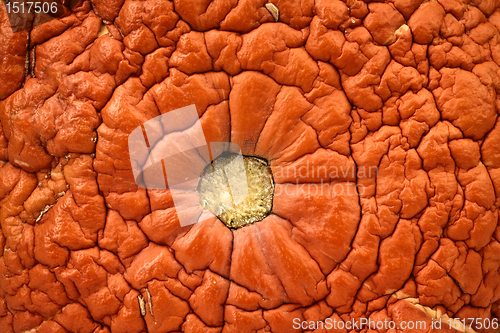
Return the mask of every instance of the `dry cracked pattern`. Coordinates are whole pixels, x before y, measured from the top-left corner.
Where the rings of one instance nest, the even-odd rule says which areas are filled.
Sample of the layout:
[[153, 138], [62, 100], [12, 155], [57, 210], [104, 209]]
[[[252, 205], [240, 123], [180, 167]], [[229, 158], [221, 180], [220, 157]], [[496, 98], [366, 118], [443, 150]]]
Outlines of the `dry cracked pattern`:
[[[353, 0], [273, 0], [279, 12], [278, 22], [264, 0], [97, 0], [81, 2], [71, 16], [51, 21], [28, 32], [11, 33], [4, 7], [0, 13], [0, 222], [0, 332], [119, 332], [292, 332], [293, 319], [316, 322], [330, 318], [346, 322], [357, 319], [427, 322], [427, 329], [396, 332], [461, 332], [465, 328], [432, 330], [429, 323], [438, 318], [479, 318], [484, 322], [500, 318], [500, 123], [498, 116], [500, 105], [500, 2], [493, 0], [391, 0], [384, 3]], [[264, 220], [239, 229], [228, 229], [217, 218], [180, 228], [169, 190], [146, 190], [136, 186], [132, 174], [127, 143], [128, 133], [151, 118], [190, 104], [196, 105], [208, 141], [230, 141], [241, 146], [244, 155], [266, 158], [274, 168], [275, 192], [272, 213]], [[342, 171], [335, 175], [311, 171], [323, 167]], [[334, 330], [338, 332], [387, 332], [386, 330]], [[473, 325], [475, 332], [496, 332]], [[295, 331], [322, 332], [326, 329], [308, 329]]]

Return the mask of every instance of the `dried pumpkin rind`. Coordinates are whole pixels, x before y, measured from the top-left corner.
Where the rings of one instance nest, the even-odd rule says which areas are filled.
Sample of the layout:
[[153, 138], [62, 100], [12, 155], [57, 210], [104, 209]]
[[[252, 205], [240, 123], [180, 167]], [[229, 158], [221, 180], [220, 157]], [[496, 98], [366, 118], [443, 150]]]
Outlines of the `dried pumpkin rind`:
[[[279, 13], [278, 22], [262, 0], [168, 1], [94, 0], [80, 2], [72, 15], [12, 35], [4, 6], [0, 6], [0, 177], [0, 332], [25, 332], [197, 332], [292, 331], [295, 319], [308, 325], [330, 319], [345, 323], [362, 318], [399, 323], [420, 320], [429, 327], [438, 320], [476, 318], [483, 325], [500, 317], [500, 230], [499, 226], [500, 188], [500, 130], [498, 93], [500, 89], [500, 9], [497, 0], [417, 1], [272, 0]], [[139, 188], [132, 174], [127, 142], [129, 132], [153, 118], [194, 103], [207, 141], [238, 144], [243, 154], [268, 160], [275, 184], [271, 213], [262, 220], [241, 228], [229, 228], [216, 217], [181, 228], [171, 191]], [[469, 329], [459, 325], [450, 332], [489, 332], [476, 323]], [[184, 208], [180, 213], [195, 214]]]

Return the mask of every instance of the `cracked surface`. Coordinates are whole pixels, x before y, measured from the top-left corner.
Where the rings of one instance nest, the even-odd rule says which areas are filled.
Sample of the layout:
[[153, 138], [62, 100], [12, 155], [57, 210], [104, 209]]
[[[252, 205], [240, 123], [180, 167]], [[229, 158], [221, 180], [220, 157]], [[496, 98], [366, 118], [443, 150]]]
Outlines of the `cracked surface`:
[[[493, 320], [500, 318], [500, 126], [499, 115], [500, 67], [500, 4], [495, 0], [395, 0], [374, 3], [357, 0], [274, 0], [280, 16], [277, 23], [263, 0], [144, 0], [82, 1], [72, 15], [12, 35], [3, 5], [0, 10], [0, 254], [0, 332], [289, 332], [295, 318], [308, 321], [360, 319], [404, 321], [424, 320], [429, 325], [434, 318], [476, 318]], [[271, 214], [259, 222], [233, 231], [216, 218], [180, 228], [170, 190], [146, 190], [135, 185], [128, 152], [128, 134], [150, 118], [195, 103], [207, 142], [231, 142], [240, 145], [243, 155], [262, 157], [270, 162], [275, 183], [275, 194]], [[475, 332], [496, 332], [473, 325]], [[324, 329], [306, 329], [297, 331], [322, 333]]]

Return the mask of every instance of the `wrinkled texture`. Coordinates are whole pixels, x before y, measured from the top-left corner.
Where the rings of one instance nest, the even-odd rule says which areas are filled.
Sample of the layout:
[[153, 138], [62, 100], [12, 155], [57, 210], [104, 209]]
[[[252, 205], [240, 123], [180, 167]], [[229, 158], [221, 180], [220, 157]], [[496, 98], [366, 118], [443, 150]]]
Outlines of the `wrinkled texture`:
[[[345, 322], [361, 319], [427, 322], [428, 332], [460, 332], [454, 329], [430, 330], [434, 318], [479, 318], [482, 322], [500, 318], [500, 122], [498, 118], [500, 103], [500, 3], [496, 0], [394, 0], [379, 2], [352, 0], [273, 0], [280, 12], [277, 23], [262, 0], [99, 0], [82, 2], [71, 15], [12, 35], [4, 8], [0, 14], [0, 332], [214, 332], [291, 332], [295, 318], [308, 323], [330, 319]], [[151, 118], [194, 103], [208, 142], [230, 141], [240, 146], [243, 154], [268, 159], [276, 183], [272, 212], [263, 221], [232, 231], [215, 218], [180, 228], [170, 191], [140, 189], [134, 181], [128, 148], [128, 134]], [[303, 332], [327, 332], [307, 325]], [[475, 332], [496, 332], [476, 325]], [[366, 329], [350, 332], [386, 332]]]

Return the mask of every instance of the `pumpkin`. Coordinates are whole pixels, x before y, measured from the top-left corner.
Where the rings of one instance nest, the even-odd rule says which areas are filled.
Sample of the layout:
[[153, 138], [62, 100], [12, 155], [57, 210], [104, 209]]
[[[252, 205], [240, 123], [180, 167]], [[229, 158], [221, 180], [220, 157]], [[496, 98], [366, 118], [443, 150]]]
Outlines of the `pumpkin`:
[[[330, 0], [218, 1], [181, 0], [109, 1], [81, 1], [70, 14], [13, 34], [5, 7], [0, 9], [0, 123], [0, 332], [224, 332], [387, 332], [467, 331], [498, 332], [500, 312], [500, 125], [497, 93], [500, 88], [500, 8], [496, 0], [371, 2]], [[256, 189], [243, 206], [224, 211], [212, 190], [213, 180], [223, 189], [225, 182], [208, 178], [214, 159], [199, 176], [200, 205], [213, 215], [194, 224], [181, 225], [179, 218], [190, 207], [176, 204], [173, 189], [142, 187], [134, 176], [128, 136], [147, 121], [194, 104], [206, 142], [229, 142], [239, 147], [248, 177]]]

